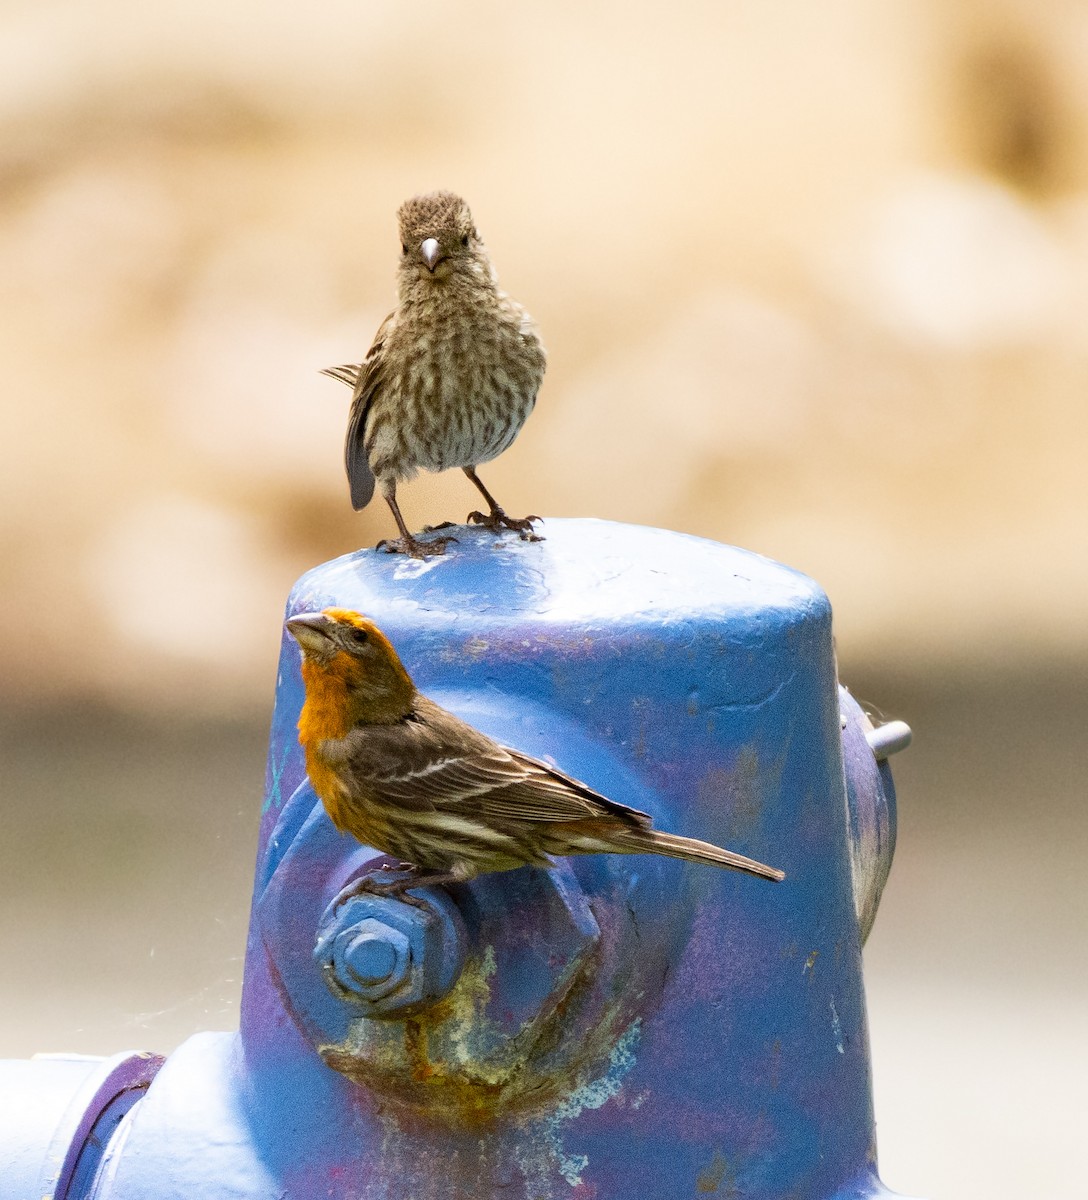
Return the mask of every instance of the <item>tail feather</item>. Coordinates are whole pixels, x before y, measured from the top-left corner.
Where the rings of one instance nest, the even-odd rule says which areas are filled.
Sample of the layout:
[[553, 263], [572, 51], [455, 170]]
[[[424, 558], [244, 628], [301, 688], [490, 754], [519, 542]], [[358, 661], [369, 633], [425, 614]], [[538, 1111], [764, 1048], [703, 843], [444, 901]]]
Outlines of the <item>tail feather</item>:
[[637, 830], [633, 829], [619, 834], [612, 839], [618, 849], [631, 853], [655, 853], [692, 862], [721, 866], [741, 871], [770, 880], [780, 881], [786, 877], [784, 872], [757, 861], [707, 842], [655, 830]]

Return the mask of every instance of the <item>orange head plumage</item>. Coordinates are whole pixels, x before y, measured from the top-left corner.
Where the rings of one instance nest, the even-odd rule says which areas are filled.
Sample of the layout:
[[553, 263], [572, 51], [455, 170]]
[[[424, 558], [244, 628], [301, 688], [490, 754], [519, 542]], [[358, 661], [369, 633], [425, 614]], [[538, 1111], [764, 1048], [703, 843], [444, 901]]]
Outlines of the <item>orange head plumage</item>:
[[408, 714], [417, 690], [388, 639], [372, 621], [357, 612], [339, 608], [326, 608], [321, 612], [302, 613], [288, 619], [285, 626], [302, 648], [302, 675], [307, 696], [299, 722], [300, 740], [304, 746], [345, 736], [356, 724], [392, 724]]

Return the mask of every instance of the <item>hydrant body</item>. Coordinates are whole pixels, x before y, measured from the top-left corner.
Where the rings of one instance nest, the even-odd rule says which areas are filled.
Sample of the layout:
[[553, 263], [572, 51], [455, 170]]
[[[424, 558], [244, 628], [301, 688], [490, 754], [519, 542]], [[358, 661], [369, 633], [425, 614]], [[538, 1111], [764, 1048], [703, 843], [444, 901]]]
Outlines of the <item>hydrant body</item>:
[[865, 759], [864, 717], [837, 685], [828, 601], [811, 580], [754, 554], [683, 535], [594, 521], [548, 521], [539, 544], [467, 530], [445, 557], [419, 562], [364, 550], [310, 571], [293, 590], [288, 615], [334, 605], [366, 612], [388, 635], [421, 690], [499, 741], [544, 759], [608, 796], [651, 813], [657, 827], [714, 842], [784, 869], [778, 885], [720, 869], [646, 856], [590, 856], [418, 893], [419, 906], [365, 896], [355, 911], [334, 903], [339, 890], [383, 857], [337, 832], [308, 784], [295, 728], [303, 698], [296, 645], [285, 637], [280, 661], [239, 1033], [198, 1035], [173, 1054], [101, 1150], [91, 1181], [67, 1200], [171, 1200], [175, 1197], [366, 1200], [623, 1200], [705, 1195], [826, 1199], [884, 1195], [876, 1170], [860, 949], [889, 865], [895, 824], [889, 775]]

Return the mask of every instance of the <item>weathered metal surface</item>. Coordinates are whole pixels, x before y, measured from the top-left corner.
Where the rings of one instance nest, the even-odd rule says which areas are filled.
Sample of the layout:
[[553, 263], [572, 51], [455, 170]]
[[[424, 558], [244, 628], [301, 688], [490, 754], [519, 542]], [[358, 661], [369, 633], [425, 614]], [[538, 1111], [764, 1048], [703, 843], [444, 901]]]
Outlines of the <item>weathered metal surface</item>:
[[194, 1037], [170, 1057], [99, 1178], [92, 1200], [169, 1200], [192, 1196], [314, 1200], [663, 1200], [695, 1195], [836, 1200], [885, 1194], [876, 1176], [860, 948], [892, 850], [893, 800], [848, 697], [840, 709], [826, 596], [807, 578], [751, 553], [680, 535], [601, 522], [550, 520], [539, 544], [467, 530], [447, 557], [420, 563], [363, 550], [312, 571], [295, 586], [288, 613], [336, 605], [365, 611], [388, 633], [422, 690], [492, 736], [555, 763], [606, 794], [650, 812], [660, 827], [714, 841], [785, 869], [783, 884], [655, 857], [596, 856], [474, 880], [436, 895], [434, 912], [394, 913], [365, 897], [334, 913], [332, 900], [377, 857], [333, 828], [306, 782], [295, 727], [302, 699], [296, 646], [284, 639], [258, 855], [240, 1034]]
[[76, 1055], [43, 1055], [28, 1061], [0, 1061], [0, 1200], [82, 1200], [89, 1195], [104, 1151], [127, 1114], [139, 1103], [164, 1061], [159, 1055], [129, 1052], [107, 1058]]
[[887, 756], [909, 744], [911, 732], [902, 720], [874, 728], [868, 716], [845, 688], [840, 688], [842, 740], [849, 822], [849, 838], [855, 905], [862, 942], [867, 938], [875, 919], [878, 905], [891, 868], [896, 838], [895, 791]]

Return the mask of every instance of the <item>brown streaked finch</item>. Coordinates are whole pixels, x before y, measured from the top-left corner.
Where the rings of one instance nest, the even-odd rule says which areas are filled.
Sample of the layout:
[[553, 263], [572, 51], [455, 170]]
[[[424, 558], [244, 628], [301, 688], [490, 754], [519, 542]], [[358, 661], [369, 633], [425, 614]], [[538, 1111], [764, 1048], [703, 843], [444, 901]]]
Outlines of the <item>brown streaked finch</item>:
[[712, 844], [652, 829], [649, 815], [612, 800], [544, 762], [501, 745], [418, 692], [388, 639], [371, 620], [352, 610], [329, 608], [288, 618], [285, 626], [301, 647], [305, 696], [298, 727], [309, 779], [335, 826], [365, 844], [397, 858], [410, 870], [406, 878], [380, 884], [367, 876], [356, 890], [395, 893], [427, 884], [467, 881], [477, 875], [528, 866], [551, 867], [550, 856], [648, 853], [734, 869], [775, 881], [785, 877], [781, 871]]
[[413, 478], [420, 468], [438, 472], [459, 466], [480, 491], [490, 511], [469, 513], [468, 520], [495, 530], [515, 530], [524, 540], [537, 540], [531, 529], [536, 517], [510, 518], [476, 475], [476, 467], [497, 457], [513, 442], [533, 408], [546, 366], [545, 351], [526, 311], [502, 291], [466, 202], [451, 192], [439, 191], [407, 200], [397, 212], [401, 242], [397, 307], [381, 325], [363, 364], [328, 369], [324, 373], [352, 386], [353, 394], [344, 454], [353, 507], [359, 511], [370, 502], [377, 482], [402, 535], [378, 547], [416, 557], [442, 553], [453, 537], [437, 537], [423, 543], [408, 531], [396, 500], [397, 483]]

